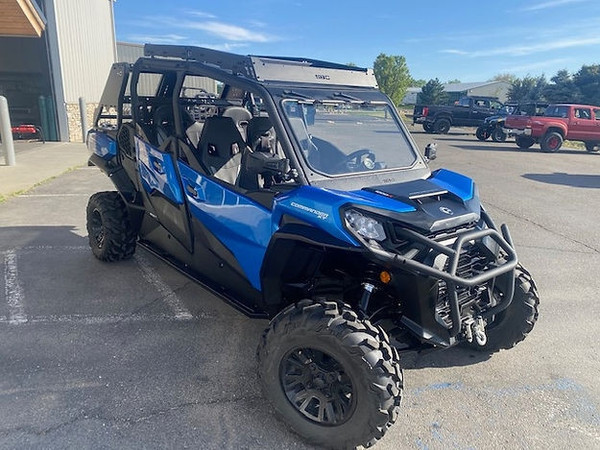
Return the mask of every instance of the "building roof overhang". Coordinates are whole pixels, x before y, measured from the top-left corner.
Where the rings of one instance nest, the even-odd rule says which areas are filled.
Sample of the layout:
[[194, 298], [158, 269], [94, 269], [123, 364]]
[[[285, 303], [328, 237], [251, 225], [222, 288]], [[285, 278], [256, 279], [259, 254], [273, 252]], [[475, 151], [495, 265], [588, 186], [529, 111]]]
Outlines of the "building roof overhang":
[[41, 37], [46, 25], [46, 20], [42, 12], [34, 0], [0, 0], [0, 10], [2, 13], [0, 16], [0, 36], [37, 37]]

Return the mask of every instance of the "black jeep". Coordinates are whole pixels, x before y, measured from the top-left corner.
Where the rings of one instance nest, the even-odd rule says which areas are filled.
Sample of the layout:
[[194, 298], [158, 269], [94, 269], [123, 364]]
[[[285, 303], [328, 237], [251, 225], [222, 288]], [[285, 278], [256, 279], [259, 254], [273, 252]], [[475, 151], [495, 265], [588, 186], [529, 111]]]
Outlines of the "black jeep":
[[538, 295], [530, 275], [520, 266], [506, 225], [498, 229], [481, 204], [473, 180], [447, 170], [430, 171], [426, 160], [435, 156], [430, 148], [423, 158], [388, 97], [378, 91], [372, 70], [307, 59], [235, 55], [202, 48], [146, 45], [145, 56], [133, 64], [114, 64], [88, 139], [92, 162], [110, 177], [118, 191], [93, 194], [87, 208], [88, 241], [95, 256], [107, 262], [131, 257], [139, 244], [213, 291], [249, 316], [271, 320], [258, 345], [258, 373], [266, 397], [286, 422], [309, 442], [330, 447], [369, 446], [382, 437], [397, 418], [403, 386], [398, 352], [449, 347], [464, 342], [488, 353], [512, 347], [529, 334], [538, 316]]

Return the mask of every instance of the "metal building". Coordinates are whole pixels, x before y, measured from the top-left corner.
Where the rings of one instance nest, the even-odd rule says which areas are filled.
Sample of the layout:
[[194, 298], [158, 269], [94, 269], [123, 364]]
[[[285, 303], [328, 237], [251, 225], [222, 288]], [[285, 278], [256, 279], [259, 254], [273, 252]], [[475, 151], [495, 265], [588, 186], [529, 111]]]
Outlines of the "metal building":
[[8, 98], [12, 125], [27, 123], [41, 126], [47, 139], [66, 141], [81, 141], [82, 136], [79, 98], [84, 98], [87, 103], [86, 114], [90, 122], [95, 107], [100, 98], [110, 68], [117, 58], [113, 8], [113, 0], [0, 0], [0, 59], [0, 94]]
[[[444, 84], [444, 91], [448, 94], [447, 103], [451, 104], [458, 100], [464, 96], [480, 96], [497, 97], [502, 103], [506, 102], [508, 98], [508, 94], [511, 84], [503, 81], [489, 81], [485, 82], [459, 83], [448, 83]], [[407, 92], [402, 103], [406, 105], [413, 105], [420, 102], [419, 95], [421, 92], [421, 88], [408, 88]]]

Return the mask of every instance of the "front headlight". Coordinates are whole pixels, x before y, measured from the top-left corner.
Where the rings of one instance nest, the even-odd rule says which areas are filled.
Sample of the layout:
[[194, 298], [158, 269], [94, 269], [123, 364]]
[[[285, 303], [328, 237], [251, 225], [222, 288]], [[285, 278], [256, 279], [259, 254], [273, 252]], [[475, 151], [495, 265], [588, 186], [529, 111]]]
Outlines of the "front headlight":
[[369, 240], [374, 240], [380, 242], [386, 239], [385, 231], [381, 222], [374, 218], [365, 215], [357, 210], [349, 209], [344, 212], [344, 218], [345, 216], [347, 226], [351, 232]]

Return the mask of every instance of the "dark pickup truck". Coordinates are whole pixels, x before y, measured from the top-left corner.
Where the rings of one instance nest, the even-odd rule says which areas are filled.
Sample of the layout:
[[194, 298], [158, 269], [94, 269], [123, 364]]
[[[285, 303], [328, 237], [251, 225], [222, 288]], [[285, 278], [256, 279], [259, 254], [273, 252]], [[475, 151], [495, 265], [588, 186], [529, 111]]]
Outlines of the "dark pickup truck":
[[485, 118], [496, 114], [504, 105], [494, 97], [462, 97], [454, 106], [438, 105], [416, 105], [413, 112], [413, 124], [418, 123], [422, 124], [424, 129], [428, 133], [436, 133], [443, 134], [448, 133], [451, 126], [479, 126], [483, 124]]

